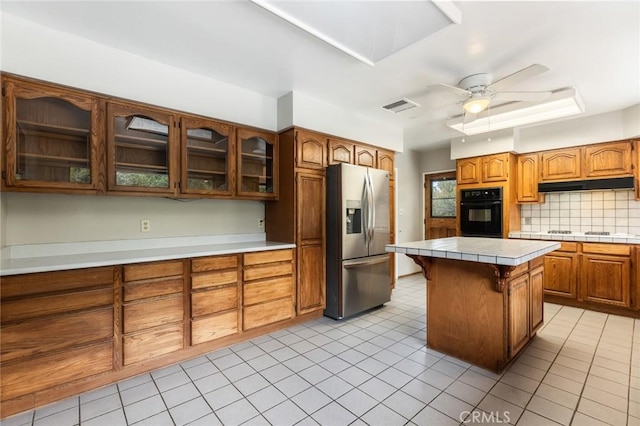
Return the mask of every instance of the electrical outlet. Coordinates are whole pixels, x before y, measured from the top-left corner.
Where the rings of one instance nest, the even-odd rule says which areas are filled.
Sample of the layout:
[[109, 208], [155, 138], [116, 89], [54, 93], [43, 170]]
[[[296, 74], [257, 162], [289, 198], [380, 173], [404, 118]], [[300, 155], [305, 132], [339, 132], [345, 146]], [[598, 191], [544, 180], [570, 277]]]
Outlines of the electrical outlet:
[[260, 219], [258, 223], [258, 227], [261, 229], [264, 228], [264, 219]]
[[146, 219], [142, 219], [140, 222], [140, 232], [150, 232], [151, 228], [150, 227], [150, 220]]

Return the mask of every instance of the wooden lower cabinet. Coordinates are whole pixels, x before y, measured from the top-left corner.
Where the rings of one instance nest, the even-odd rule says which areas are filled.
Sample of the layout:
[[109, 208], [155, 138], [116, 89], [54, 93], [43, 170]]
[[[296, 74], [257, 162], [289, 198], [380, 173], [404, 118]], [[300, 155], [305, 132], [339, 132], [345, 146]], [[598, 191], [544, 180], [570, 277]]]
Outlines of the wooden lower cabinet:
[[509, 285], [508, 307], [509, 325], [509, 343], [508, 354], [516, 354], [528, 343], [530, 334], [529, 325], [530, 308], [529, 303], [530, 296], [529, 279], [528, 274], [524, 274], [512, 280]]
[[543, 266], [537, 266], [529, 272], [529, 304], [530, 302], [529, 310], [530, 314], [529, 319], [529, 333], [532, 334], [536, 332], [543, 325], [544, 317], [543, 312], [544, 314], [544, 277], [546, 274]]
[[191, 264], [191, 344], [196, 345], [238, 333], [240, 317], [238, 313], [240, 295], [239, 264], [238, 255], [227, 255], [194, 259]]
[[248, 253], [243, 255], [243, 330], [249, 330], [295, 317], [294, 298], [294, 253], [292, 249], [268, 252]]
[[114, 369], [114, 304], [114, 267], [106, 267], [71, 271], [19, 275], [2, 278], [0, 297], [2, 325], [0, 332], [2, 347], [0, 362], [0, 397], [2, 401], [24, 397], [55, 385], [68, 384], [78, 380], [110, 371]]
[[122, 339], [123, 365], [130, 365], [183, 349], [184, 345], [184, 260], [178, 260], [130, 265], [123, 267]]
[[580, 298], [585, 301], [619, 306], [626, 308], [630, 308], [630, 287], [631, 273], [630, 246], [624, 245], [590, 244], [584, 243], [582, 249], [580, 276]]
[[[325, 281], [325, 249], [324, 244], [318, 244], [316, 245], [306, 245], [298, 248], [297, 259], [298, 270], [297, 309], [298, 313], [301, 314], [317, 310], [324, 310], [326, 298], [325, 294], [326, 290]], [[299, 272], [304, 270], [304, 273]]]
[[549, 294], [573, 299], [577, 298], [578, 260], [577, 247], [577, 243], [561, 243], [561, 249], [544, 256], [544, 290], [546, 294]]

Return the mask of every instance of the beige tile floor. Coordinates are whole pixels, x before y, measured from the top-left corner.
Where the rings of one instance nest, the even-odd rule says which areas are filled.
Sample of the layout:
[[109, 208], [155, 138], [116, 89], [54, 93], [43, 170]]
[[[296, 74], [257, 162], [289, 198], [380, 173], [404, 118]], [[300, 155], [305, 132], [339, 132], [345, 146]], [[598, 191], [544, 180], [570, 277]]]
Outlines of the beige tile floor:
[[70, 425], [295, 425], [460, 425], [479, 424], [546, 425], [601, 425], [640, 426], [640, 320], [549, 304], [545, 304], [545, 324], [534, 341], [508, 370], [499, 376], [425, 347], [425, 283], [421, 275], [414, 275], [399, 280], [391, 302], [380, 309], [343, 321], [324, 318], [286, 329], [44, 407], [3, 420], [2, 426], [31, 425], [65, 426]]

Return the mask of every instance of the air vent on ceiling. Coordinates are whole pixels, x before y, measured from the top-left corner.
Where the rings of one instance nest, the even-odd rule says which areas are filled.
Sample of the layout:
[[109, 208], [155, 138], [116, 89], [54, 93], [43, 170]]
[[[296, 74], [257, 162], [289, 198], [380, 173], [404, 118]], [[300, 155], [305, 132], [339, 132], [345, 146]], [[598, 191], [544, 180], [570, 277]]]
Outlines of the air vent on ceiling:
[[389, 111], [396, 113], [420, 106], [420, 105], [406, 98], [402, 98], [402, 99], [384, 106], [382, 107]]

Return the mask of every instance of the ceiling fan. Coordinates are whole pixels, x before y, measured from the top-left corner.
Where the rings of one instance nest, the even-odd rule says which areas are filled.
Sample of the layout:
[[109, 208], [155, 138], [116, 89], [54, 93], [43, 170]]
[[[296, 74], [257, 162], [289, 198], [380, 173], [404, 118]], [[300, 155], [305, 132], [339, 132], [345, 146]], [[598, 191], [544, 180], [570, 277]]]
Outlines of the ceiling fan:
[[467, 97], [462, 101], [456, 102], [456, 104], [462, 104], [465, 116], [463, 122], [468, 123], [474, 120], [478, 114], [488, 108], [494, 100], [501, 101], [515, 101], [538, 102], [544, 100], [553, 93], [549, 91], [506, 91], [504, 90], [522, 81], [539, 74], [548, 71], [548, 68], [539, 64], [533, 64], [494, 82], [492, 80], [492, 75], [488, 73], [481, 73], [470, 75], [464, 78], [455, 86], [439, 83], [437, 86], [441, 87], [454, 94]]

